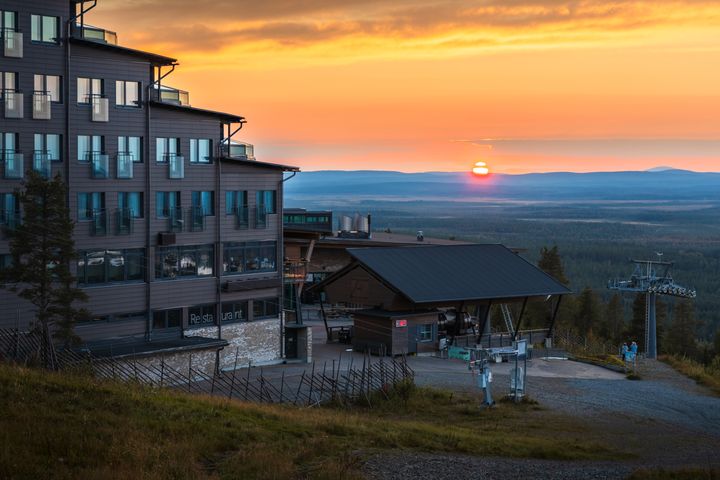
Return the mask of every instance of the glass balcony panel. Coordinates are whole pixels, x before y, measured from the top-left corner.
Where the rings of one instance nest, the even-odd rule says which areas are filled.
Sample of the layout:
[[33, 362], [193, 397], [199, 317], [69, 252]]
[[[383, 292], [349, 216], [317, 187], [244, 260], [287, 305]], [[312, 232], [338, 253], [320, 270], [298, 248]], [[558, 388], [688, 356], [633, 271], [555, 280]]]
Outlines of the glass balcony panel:
[[173, 179], [180, 179], [184, 178], [184, 157], [173, 154], [169, 154], [167, 155], [169, 167], [168, 174], [168, 178]]
[[52, 164], [50, 156], [47, 152], [43, 151], [35, 151], [33, 154], [33, 170], [38, 173], [46, 179], [51, 178], [52, 174]]
[[155, 98], [160, 102], [183, 106], [190, 106], [189, 96], [189, 92], [166, 86], [162, 86], [155, 89]]
[[129, 179], [133, 178], [133, 168], [134, 166], [133, 155], [125, 152], [120, 152], [117, 156], [117, 179]]
[[255, 228], [267, 228], [267, 222], [268, 216], [266, 208], [263, 206], [256, 206], [256, 215]]
[[201, 207], [191, 207], [189, 214], [189, 219], [190, 231], [203, 231], [205, 228], [205, 217], [203, 211]]
[[[251, 144], [232, 143], [229, 147], [229, 157], [241, 158], [254, 159], [254, 146]], [[225, 149], [227, 153], [227, 145]]]
[[90, 154], [91, 158], [92, 178], [99, 179], [104, 179], [109, 178], [109, 156], [98, 152], [93, 152]]
[[80, 30], [82, 38], [88, 40], [117, 45], [118, 41], [116, 32], [111, 31], [100, 28], [87, 25], [75, 25]]
[[249, 228], [249, 211], [247, 206], [243, 206], [241, 207], [235, 208], [236, 224], [236, 228], [241, 229], [245, 229]]
[[132, 211], [133, 210], [125, 208], [126, 209], [116, 209], [115, 213], [116, 227], [116, 235], [128, 235], [133, 233], [134, 225]]
[[101, 96], [92, 96], [92, 122], [109, 122], [109, 99]]
[[4, 167], [4, 179], [22, 179], [24, 175], [24, 154], [12, 151], [3, 151]]
[[15, 31], [6, 29], [3, 34], [4, 44], [4, 56], [8, 57], [21, 58], [23, 57], [23, 33]]
[[107, 235], [107, 216], [105, 210], [93, 210], [92, 214], [91, 229], [90, 233], [94, 236], [103, 236]]
[[33, 119], [51, 120], [51, 95], [45, 92], [33, 92]]
[[5, 118], [14, 118], [16, 119], [23, 118], [24, 114], [24, 97], [21, 92], [13, 91], [4, 91], [5, 107]]
[[168, 228], [170, 232], [182, 232], [184, 229], [184, 225], [183, 212], [182, 207], [177, 207], [168, 210]]

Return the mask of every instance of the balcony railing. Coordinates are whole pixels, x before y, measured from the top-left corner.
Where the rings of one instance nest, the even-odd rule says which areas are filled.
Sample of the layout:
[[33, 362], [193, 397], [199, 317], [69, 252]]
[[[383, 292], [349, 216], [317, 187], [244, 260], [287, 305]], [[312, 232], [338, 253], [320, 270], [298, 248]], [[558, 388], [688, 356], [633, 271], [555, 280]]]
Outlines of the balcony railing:
[[51, 108], [52, 102], [50, 93], [45, 92], [33, 92], [33, 119], [47, 120], [51, 120]]
[[109, 178], [109, 155], [98, 152], [90, 152], [89, 154], [91, 166], [91, 172], [92, 178], [97, 179], [105, 179]]
[[247, 206], [242, 206], [234, 208], [234, 212], [236, 220], [236, 229], [245, 229], [249, 228], [249, 210]]
[[33, 170], [38, 173], [44, 178], [47, 179], [51, 178], [52, 174], [52, 166], [51, 157], [49, 153], [44, 151], [33, 151]]
[[76, 24], [75, 28], [78, 35], [82, 38], [88, 40], [115, 45], [118, 43], [117, 33], [115, 32], [92, 26]]
[[182, 207], [177, 207], [168, 209], [167, 213], [168, 221], [168, 230], [171, 232], [183, 232], [184, 228], [183, 210]]
[[103, 96], [99, 95], [91, 95], [92, 111], [92, 115], [91, 120], [94, 122], [109, 122], [109, 99]]
[[189, 92], [166, 86], [162, 86], [158, 87], [156, 86], [153, 93], [153, 98], [155, 101], [182, 106], [190, 106], [189, 97]]
[[21, 217], [19, 212], [15, 210], [0, 210], [0, 228], [4, 231], [13, 231], [21, 222]]
[[189, 213], [189, 230], [193, 232], [201, 231], [205, 231], [205, 216], [202, 207], [191, 207]]
[[268, 224], [268, 213], [266, 207], [262, 205], [257, 205], [255, 211], [255, 228], [267, 228]]
[[4, 56], [8, 57], [21, 58], [23, 57], [23, 33], [9, 29], [3, 29]]
[[165, 154], [168, 164], [168, 179], [180, 179], [184, 178], [184, 157], [176, 154]]
[[4, 179], [22, 179], [24, 176], [24, 154], [10, 150], [4, 150], [6, 151], [1, 151], [4, 162]]
[[91, 223], [90, 234], [94, 236], [103, 236], [107, 235], [107, 215], [104, 209], [98, 210], [92, 210]]
[[5, 118], [19, 119], [24, 117], [24, 95], [18, 91], [11, 91], [5, 90], [3, 95], [4, 99], [4, 110]]
[[229, 144], [225, 143], [218, 147], [219, 153], [218, 157], [228, 157], [251, 160], [255, 160], [254, 153], [254, 145], [246, 143], [233, 143]]
[[134, 229], [134, 218], [132, 210], [128, 208], [121, 209], [115, 209], [115, 235], [128, 235], [133, 233]]
[[124, 152], [119, 152], [117, 155], [116, 165], [117, 169], [117, 175], [116, 175], [118, 179], [132, 179], [133, 175], [134, 159], [132, 154]]

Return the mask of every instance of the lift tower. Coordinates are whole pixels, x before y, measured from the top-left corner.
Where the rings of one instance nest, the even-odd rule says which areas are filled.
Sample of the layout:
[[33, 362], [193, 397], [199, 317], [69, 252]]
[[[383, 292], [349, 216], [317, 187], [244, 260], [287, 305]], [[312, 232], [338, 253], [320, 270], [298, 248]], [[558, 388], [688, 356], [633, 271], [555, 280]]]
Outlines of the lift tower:
[[645, 324], [645, 348], [646, 358], [657, 358], [656, 303], [657, 295], [665, 295], [683, 298], [696, 298], [696, 290], [676, 284], [671, 275], [672, 262], [661, 261], [662, 253], [658, 253], [658, 260], [629, 260], [635, 265], [635, 269], [629, 280], [611, 280], [608, 284], [609, 289], [626, 292], [645, 293], [646, 297], [645, 306], [646, 311]]

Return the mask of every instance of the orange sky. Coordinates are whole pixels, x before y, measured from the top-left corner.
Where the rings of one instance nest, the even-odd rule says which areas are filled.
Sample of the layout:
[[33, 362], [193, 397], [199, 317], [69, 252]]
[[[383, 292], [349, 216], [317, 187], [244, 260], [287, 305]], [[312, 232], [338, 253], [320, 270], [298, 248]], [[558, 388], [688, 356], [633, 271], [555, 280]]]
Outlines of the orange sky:
[[101, 0], [85, 21], [118, 32], [120, 44], [180, 58], [181, 65], [166, 83], [190, 91], [192, 105], [243, 114], [249, 121], [240, 139], [256, 144], [257, 159], [297, 165], [304, 170], [333, 169], [377, 169], [411, 171], [468, 171], [477, 160], [486, 161], [494, 172], [639, 170], [662, 165], [705, 171], [720, 171], [720, 1], [483, 0], [445, 1], [401, 0], [266, 0]]

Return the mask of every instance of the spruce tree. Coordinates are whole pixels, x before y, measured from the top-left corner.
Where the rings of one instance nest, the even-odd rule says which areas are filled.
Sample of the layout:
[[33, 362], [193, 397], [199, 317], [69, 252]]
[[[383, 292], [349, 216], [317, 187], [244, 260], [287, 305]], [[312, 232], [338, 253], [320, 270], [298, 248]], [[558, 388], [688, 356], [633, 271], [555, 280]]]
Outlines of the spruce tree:
[[[565, 275], [560, 254], [557, 245], [551, 248], [543, 247], [540, 253], [540, 258], [537, 265], [542, 270], [567, 287], [570, 283]], [[548, 327], [551, 321], [554, 302], [536, 302], [528, 305], [528, 310], [529, 324], [538, 328]], [[554, 328], [563, 330], [570, 329], [575, 329], [574, 320], [574, 314], [576, 307], [573, 297], [569, 295], [565, 295], [558, 311]]]
[[555, 245], [550, 249], [542, 247], [540, 259], [538, 262], [538, 267], [553, 277], [559, 282], [567, 286], [570, 282], [565, 275], [557, 245]]
[[692, 357], [697, 356], [698, 350], [696, 335], [697, 323], [694, 312], [693, 304], [687, 300], [677, 301], [673, 310], [672, 320], [668, 329], [665, 342], [666, 350], [669, 353]]
[[586, 287], [581, 292], [577, 300], [577, 307], [576, 324], [579, 333], [584, 336], [592, 336], [593, 333], [597, 333], [601, 318], [600, 305], [596, 295], [590, 287]]
[[69, 266], [77, 257], [73, 237], [74, 223], [71, 219], [66, 201], [67, 187], [59, 175], [49, 181], [33, 171], [29, 171], [23, 189], [16, 192], [23, 214], [23, 221], [13, 230], [8, 231], [12, 264], [1, 272], [3, 284], [33, 305], [36, 320], [33, 327], [45, 336], [50, 332], [65, 346], [75, 344], [79, 340], [73, 328], [76, 321], [88, 315], [88, 311], [74, 307], [75, 302], [88, 300], [86, 294], [75, 286], [76, 281]]
[[605, 322], [603, 322], [604, 330], [600, 333], [603, 337], [612, 342], [619, 345], [623, 342], [623, 336], [625, 329], [625, 322], [622, 298], [620, 294], [614, 294], [609, 301], [605, 310]]
[[631, 321], [625, 333], [625, 338], [622, 340], [629, 342], [633, 341], [637, 342], [640, 351], [645, 351], [645, 343], [646, 301], [646, 295], [643, 293], [637, 293], [632, 306], [632, 316]]

